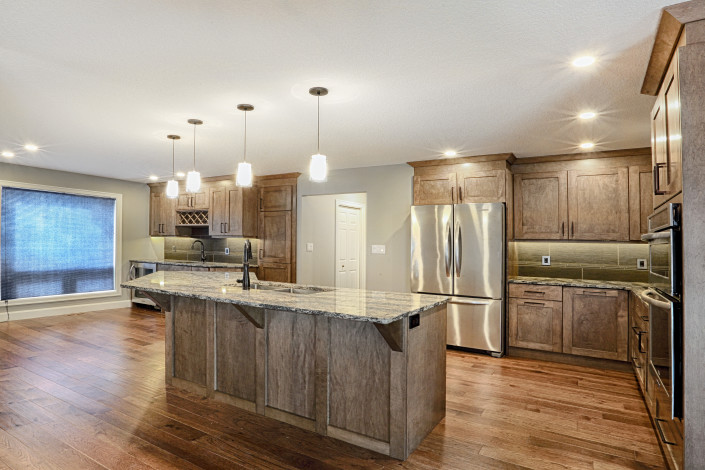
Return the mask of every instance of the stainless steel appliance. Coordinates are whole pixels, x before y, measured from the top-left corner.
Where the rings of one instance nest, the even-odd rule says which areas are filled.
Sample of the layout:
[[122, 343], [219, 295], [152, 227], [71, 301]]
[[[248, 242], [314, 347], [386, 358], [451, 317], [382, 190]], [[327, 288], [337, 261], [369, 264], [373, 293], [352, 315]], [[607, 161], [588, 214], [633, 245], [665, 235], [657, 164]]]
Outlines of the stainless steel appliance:
[[451, 295], [448, 307], [448, 322], [447, 345], [486, 351], [497, 357], [505, 352], [504, 338], [505, 310], [504, 304], [505, 266], [505, 207], [503, 203], [411, 206], [411, 292]]
[[668, 445], [671, 452], [682, 453], [683, 427], [683, 332], [682, 285], [681, 204], [673, 203], [664, 206], [649, 217], [649, 233], [642, 236], [642, 240], [649, 242], [650, 275], [650, 287], [640, 297], [649, 304], [649, 365], [647, 371], [654, 386], [653, 392], [655, 409], [651, 410], [661, 440]]
[[[156, 263], [137, 262], [133, 261], [130, 267], [129, 279], [132, 280], [156, 272]], [[156, 307], [156, 303], [146, 296], [140, 291], [131, 289], [131, 302]]]

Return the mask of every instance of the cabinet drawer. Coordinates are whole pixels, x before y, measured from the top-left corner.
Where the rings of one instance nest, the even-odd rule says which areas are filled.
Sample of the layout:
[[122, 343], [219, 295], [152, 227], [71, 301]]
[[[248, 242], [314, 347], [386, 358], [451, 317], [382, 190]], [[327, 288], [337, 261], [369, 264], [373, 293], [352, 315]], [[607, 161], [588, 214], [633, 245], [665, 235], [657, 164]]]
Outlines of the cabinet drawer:
[[551, 286], [527, 284], [519, 284], [509, 283], [509, 297], [527, 299], [532, 299], [562, 302], [562, 286]]

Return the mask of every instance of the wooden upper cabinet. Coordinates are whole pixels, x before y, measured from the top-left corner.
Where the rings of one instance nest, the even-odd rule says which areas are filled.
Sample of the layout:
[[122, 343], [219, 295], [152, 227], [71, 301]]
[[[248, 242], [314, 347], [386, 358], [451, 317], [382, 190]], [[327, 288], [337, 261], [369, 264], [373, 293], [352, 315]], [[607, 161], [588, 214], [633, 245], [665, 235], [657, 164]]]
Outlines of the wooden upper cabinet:
[[291, 211], [279, 211], [277, 212], [260, 212], [259, 219], [259, 232], [260, 244], [259, 263], [291, 263], [292, 236]]
[[515, 216], [514, 231], [516, 239], [560, 239], [567, 238], [567, 176], [565, 171], [540, 173], [520, 174], [514, 175], [514, 212]]
[[414, 176], [413, 183], [414, 205], [437, 205], [452, 204], [456, 203], [456, 172], [449, 173], [427, 174]]
[[650, 167], [645, 167], [631, 166], [629, 169], [629, 209], [630, 231], [630, 240], [640, 241], [641, 235], [648, 232], [648, 217], [651, 213], [654, 205], [653, 186], [653, 174]]
[[563, 335], [562, 322], [562, 302], [527, 299], [509, 298], [508, 303], [508, 340], [509, 346], [556, 352], [562, 352], [562, 339]]
[[572, 288], [563, 288], [563, 353], [623, 361], [628, 361], [628, 292], [623, 290]]
[[623, 167], [589, 170], [574, 170], [568, 171], [568, 193], [569, 235], [570, 239], [581, 240], [630, 240], [629, 232], [630, 228], [628, 204], [628, 168]]
[[257, 237], [257, 202], [256, 189], [250, 188], [241, 188], [229, 181], [220, 181], [213, 184], [210, 189], [209, 232], [210, 236], [234, 236]]
[[203, 182], [198, 193], [188, 193], [181, 187], [176, 208], [178, 210], [209, 210], [209, 188]]
[[294, 192], [293, 187], [289, 185], [283, 185], [281, 186], [266, 186], [260, 188], [260, 211], [264, 212], [281, 211], [291, 211], [293, 206], [293, 202], [292, 200]]
[[457, 199], [459, 203], [481, 203], [506, 202], [506, 174], [505, 170], [489, 170], [485, 171], [457, 171]]
[[176, 206], [176, 199], [167, 198], [165, 192], [165, 188], [161, 186], [153, 189], [150, 193], [150, 236], [175, 236]]

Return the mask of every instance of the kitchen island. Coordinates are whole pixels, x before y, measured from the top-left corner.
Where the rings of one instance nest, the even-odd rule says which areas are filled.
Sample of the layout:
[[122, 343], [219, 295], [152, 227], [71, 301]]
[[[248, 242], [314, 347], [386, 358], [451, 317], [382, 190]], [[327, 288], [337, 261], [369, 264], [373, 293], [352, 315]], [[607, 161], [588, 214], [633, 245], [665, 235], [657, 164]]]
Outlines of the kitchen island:
[[395, 293], [255, 281], [251, 290], [245, 292], [237, 281], [240, 273], [194, 272], [165, 272], [152, 274], [121, 284], [124, 288], [138, 289], [155, 300], [166, 311], [166, 382], [171, 385], [306, 429], [405, 460], [445, 415], [445, 389], [446, 297]]

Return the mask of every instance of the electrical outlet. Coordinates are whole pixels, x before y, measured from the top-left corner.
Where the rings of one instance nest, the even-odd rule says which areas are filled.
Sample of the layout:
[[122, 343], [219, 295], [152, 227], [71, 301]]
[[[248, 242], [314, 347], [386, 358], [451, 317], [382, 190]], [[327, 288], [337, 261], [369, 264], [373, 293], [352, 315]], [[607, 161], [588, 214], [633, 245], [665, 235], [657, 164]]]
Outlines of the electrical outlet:
[[312, 242], [308, 242], [306, 245], [306, 251], [309, 252], [313, 252], [314, 248], [314, 246]]
[[640, 270], [645, 270], [648, 268], [646, 259], [637, 259], [637, 269]]
[[230, 273], [228, 272], [223, 273], [225, 274], [225, 278], [226, 280], [230, 278], [229, 277]]
[[226, 247], [225, 250], [225, 254], [228, 255], [230, 254], [230, 250], [229, 247]]
[[542, 256], [541, 264], [544, 266], [550, 266], [551, 264], [550, 256], [546, 255], [547, 256]]

